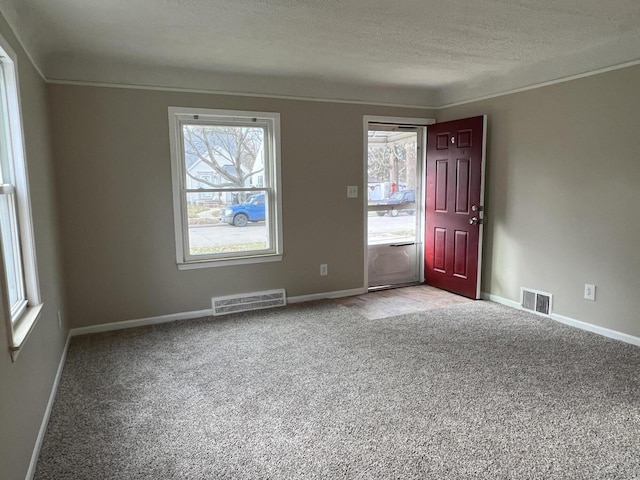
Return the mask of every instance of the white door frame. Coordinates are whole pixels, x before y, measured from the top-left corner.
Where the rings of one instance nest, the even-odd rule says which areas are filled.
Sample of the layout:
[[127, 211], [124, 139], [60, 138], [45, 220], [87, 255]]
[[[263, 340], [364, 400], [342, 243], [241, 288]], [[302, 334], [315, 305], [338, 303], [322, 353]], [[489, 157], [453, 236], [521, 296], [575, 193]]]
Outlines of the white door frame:
[[[368, 179], [368, 132], [370, 124], [385, 124], [403, 126], [425, 127], [436, 123], [436, 119], [427, 118], [397, 117], [364, 115], [363, 118], [363, 168], [362, 207], [364, 219], [363, 241], [364, 253], [364, 290], [368, 290], [368, 199], [367, 191]], [[422, 198], [424, 196], [426, 185], [426, 132], [422, 136], [422, 145], [420, 145], [422, 169], [421, 181]], [[424, 197], [420, 200], [420, 209], [416, 208], [416, 215], [422, 215], [421, 230], [419, 233], [421, 242], [424, 247], [424, 217], [425, 213], [424, 208]], [[424, 281], [424, 261], [419, 266], [420, 272], [419, 277], [420, 281]]]

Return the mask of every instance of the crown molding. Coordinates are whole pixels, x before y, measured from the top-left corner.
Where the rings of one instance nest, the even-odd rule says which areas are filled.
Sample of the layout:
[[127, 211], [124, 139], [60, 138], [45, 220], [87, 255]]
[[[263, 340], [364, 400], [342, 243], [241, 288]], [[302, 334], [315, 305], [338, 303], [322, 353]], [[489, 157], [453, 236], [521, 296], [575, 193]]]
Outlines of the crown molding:
[[275, 99], [326, 103], [347, 104], [401, 108], [415, 109], [420, 110], [434, 110], [438, 107], [396, 103], [377, 102], [371, 101], [312, 97], [306, 96], [282, 95], [252, 92], [242, 92], [226, 90], [203, 89], [163, 86], [100, 82], [57, 79], [46, 79], [46, 83], [54, 85], [72, 85], [105, 88], [128, 89], [152, 91], [159, 91], [202, 94], [232, 96]]
[[635, 66], [640, 65], [640, 59], [636, 60], [630, 61], [582, 73], [571, 75], [564, 77], [508, 90], [501, 91], [493, 94], [489, 94], [468, 99], [440, 105], [433, 109], [439, 110], [482, 101], [541, 88], [597, 75], [622, 69]]

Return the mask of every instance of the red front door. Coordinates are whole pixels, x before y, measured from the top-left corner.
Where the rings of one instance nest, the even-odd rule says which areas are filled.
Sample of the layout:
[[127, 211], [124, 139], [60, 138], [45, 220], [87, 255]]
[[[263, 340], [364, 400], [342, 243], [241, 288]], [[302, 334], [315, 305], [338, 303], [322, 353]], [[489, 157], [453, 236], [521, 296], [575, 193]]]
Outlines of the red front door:
[[474, 299], [480, 298], [480, 283], [482, 238], [483, 194], [486, 116], [471, 118], [435, 124], [428, 127], [427, 150], [426, 207], [425, 278], [427, 284]]

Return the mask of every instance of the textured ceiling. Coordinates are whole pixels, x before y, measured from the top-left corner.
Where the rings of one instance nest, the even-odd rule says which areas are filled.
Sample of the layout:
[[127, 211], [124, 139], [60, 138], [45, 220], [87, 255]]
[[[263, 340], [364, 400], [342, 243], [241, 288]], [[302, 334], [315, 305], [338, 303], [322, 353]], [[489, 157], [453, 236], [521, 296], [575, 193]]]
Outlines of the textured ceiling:
[[0, 8], [47, 79], [150, 85], [273, 94], [430, 105], [450, 103], [634, 61], [640, 58], [640, 0], [631, 0], [178, 0], [0, 0]]

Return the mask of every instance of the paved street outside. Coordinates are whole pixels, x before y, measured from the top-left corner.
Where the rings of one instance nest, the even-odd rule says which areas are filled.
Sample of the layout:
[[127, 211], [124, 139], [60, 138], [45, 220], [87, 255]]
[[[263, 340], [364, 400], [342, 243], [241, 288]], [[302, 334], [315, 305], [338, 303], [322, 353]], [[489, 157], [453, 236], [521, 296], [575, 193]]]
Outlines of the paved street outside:
[[[267, 229], [264, 222], [249, 223], [246, 227], [236, 227], [223, 223], [213, 225], [193, 226], [189, 228], [190, 247], [199, 247], [245, 244], [259, 242], [265, 242], [267, 238]], [[384, 216], [368, 216], [368, 222], [369, 237], [371, 242], [395, 241], [399, 239], [406, 238], [408, 233], [415, 229], [416, 216], [400, 214], [396, 217]]]
[[400, 214], [396, 217], [384, 216], [368, 216], [368, 236], [369, 244], [376, 244], [396, 242], [411, 239], [415, 239], [416, 219], [415, 215]]

